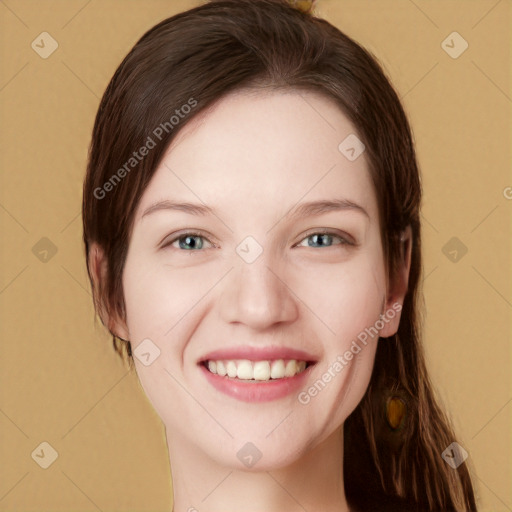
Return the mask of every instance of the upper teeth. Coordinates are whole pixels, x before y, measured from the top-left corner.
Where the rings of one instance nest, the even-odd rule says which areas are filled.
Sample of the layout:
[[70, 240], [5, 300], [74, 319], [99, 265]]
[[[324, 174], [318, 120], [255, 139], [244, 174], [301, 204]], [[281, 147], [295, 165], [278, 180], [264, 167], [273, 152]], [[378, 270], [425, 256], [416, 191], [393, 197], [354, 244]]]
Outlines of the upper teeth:
[[239, 360], [220, 360], [214, 361], [210, 359], [207, 363], [207, 367], [210, 372], [223, 376], [245, 380], [252, 380], [267, 381], [271, 379], [277, 379], [285, 377], [291, 377], [305, 370], [307, 361], [285, 360], [280, 359], [271, 361], [265, 360], [261, 361]]

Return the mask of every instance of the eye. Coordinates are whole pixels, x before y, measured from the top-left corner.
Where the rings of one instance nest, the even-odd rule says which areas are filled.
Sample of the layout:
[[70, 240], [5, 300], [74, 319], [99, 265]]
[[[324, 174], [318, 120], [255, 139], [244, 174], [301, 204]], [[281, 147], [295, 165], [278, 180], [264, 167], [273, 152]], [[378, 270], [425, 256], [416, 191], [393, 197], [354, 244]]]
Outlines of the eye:
[[[162, 248], [171, 247], [182, 250], [186, 252], [193, 252], [204, 248], [204, 242], [205, 240], [213, 246], [214, 246], [204, 235], [198, 232], [187, 232], [175, 237], [163, 245]], [[322, 230], [308, 234], [298, 246], [303, 246], [302, 242], [312, 238], [313, 243], [306, 246], [315, 248], [320, 247], [330, 247], [333, 245], [355, 245], [348, 238], [327, 230], [323, 231]], [[338, 241], [338, 243], [332, 243], [333, 239]], [[173, 245], [177, 242], [178, 246]]]
[[[354, 243], [348, 240], [348, 237], [344, 237], [338, 234], [325, 230], [326, 231], [320, 230], [322, 231], [315, 232], [308, 235], [302, 240], [304, 241], [312, 238], [314, 246], [309, 244], [308, 243], [307, 247], [329, 247], [333, 245], [354, 245]], [[340, 242], [335, 244], [331, 243], [332, 239], [336, 239]], [[297, 246], [303, 246], [302, 242]]]
[[176, 242], [178, 242], [178, 247], [174, 246], [174, 248], [183, 250], [187, 252], [193, 252], [193, 250], [197, 250], [202, 249], [204, 245], [203, 240], [208, 240], [205, 236], [200, 233], [196, 232], [188, 232], [180, 235], [174, 238], [168, 242], [163, 245], [162, 248], [166, 247], [171, 246]]

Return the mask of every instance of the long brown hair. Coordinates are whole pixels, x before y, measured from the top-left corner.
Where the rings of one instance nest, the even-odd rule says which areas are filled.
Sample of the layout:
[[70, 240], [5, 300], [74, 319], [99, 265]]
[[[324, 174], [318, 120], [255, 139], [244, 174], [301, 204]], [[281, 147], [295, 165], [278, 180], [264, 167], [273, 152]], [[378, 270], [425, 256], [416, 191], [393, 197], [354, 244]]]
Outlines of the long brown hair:
[[[173, 138], [183, 126], [228, 93], [245, 88], [282, 88], [314, 91], [334, 100], [353, 124], [366, 147], [366, 156], [379, 206], [381, 236], [390, 283], [394, 278], [401, 256], [400, 234], [406, 226], [412, 226], [412, 249], [409, 285], [397, 334], [379, 342], [372, 377], [365, 396], [344, 424], [344, 467], [346, 494], [350, 504], [361, 510], [411, 510], [476, 511], [473, 489], [465, 462], [453, 470], [440, 455], [456, 437], [437, 402], [426, 369], [420, 337], [419, 288], [422, 270], [420, 220], [421, 185], [410, 126], [398, 96], [374, 56], [326, 21], [292, 7], [284, 0], [217, 0], [179, 14], [157, 24], [140, 39], [121, 63], [104, 93], [95, 121], [83, 194], [83, 227], [86, 259], [97, 312], [104, 318], [125, 318], [122, 277], [136, 206]], [[99, 244], [107, 259], [107, 275], [95, 286], [90, 270], [89, 250], [93, 241]], [[399, 427], [388, 424], [386, 405], [391, 397], [405, 404], [405, 417]], [[115, 350], [133, 366], [130, 341], [118, 338], [108, 322]], [[143, 147], [149, 148], [142, 157], [133, 154]]]

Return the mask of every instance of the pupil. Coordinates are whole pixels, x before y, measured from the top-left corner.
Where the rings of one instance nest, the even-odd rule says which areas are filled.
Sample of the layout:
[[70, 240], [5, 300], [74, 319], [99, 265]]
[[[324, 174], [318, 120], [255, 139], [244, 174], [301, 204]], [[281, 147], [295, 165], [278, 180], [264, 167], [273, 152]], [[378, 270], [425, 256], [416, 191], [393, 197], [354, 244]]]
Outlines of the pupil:
[[323, 234], [319, 235], [314, 235], [314, 243], [316, 243], [320, 245], [325, 245], [327, 244], [322, 244], [321, 239], [322, 241], [322, 237], [326, 237], [329, 235]]
[[194, 242], [195, 239], [200, 237], [194, 236], [186, 236], [184, 239], [184, 245], [187, 246], [192, 246], [192, 248], [197, 248], [195, 243]]

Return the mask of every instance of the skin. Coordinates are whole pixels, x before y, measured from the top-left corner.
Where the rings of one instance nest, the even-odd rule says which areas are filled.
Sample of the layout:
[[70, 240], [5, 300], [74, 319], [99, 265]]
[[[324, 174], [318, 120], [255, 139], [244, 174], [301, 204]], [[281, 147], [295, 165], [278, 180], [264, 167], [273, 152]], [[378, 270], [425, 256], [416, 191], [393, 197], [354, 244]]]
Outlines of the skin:
[[[228, 95], [207, 112], [187, 123], [172, 143], [138, 205], [123, 276], [126, 319], [106, 318], [113, 331], [132, 342], [134, 351], [141, 341], [149, 337], [162, 353], [149, 367], [135, 358], [136, 371], [146, 395], [165, 425], [173, 482], [175, 511], [340, 511], [349, 511], [343, 487], [343, 423], [363, 397], [370, 379], [378, 340], [374, 338], [307, 404], [300, 403], [296, 393], [270, 402], [246, 403], [219, 392], [208, 383], [196, 362], [211, 350], [240, 345], [294, 347], [311, 353], [317, 360], [303, 389], [317, 381], [365, 328], [372, 326], [395, 303], [403, 304], [410, 264], [410, 230], [406, 231], [402, 267], [396, 282], [388, 284], [380, 236], [377, 202], [364, 154], [350, 162], [337, 147], [355, 128], [332, 101], [316, 93], [289, 90], [268, 92], [244, 91]], [[298, 203], [337, 198], [349, 200], [365, 210], [345, 209], [295, 219], [286, 214]], [[144, 210], [163, 199], [206, 204], [216, 209], [216, 215], [197, 216], [183, 211], [159, 210], [142, 217]], [[264, 252], [250, 265], [239, 256], [235, 249], [249, 234], [260, 244]], [[261, 459], [249, 469], [237, 457], [237, 452], [249, 441], [262, 453]], [[92, 246], [93, 275], [98, 279], [106, 265], [100, 247]], [[379, 331], [382, 338], [396, 333], [400, 317], [399, 313]], [[201, 230], [204, 238], [189, 240], [170, 242], [189, 230]], [[319, 241], [310, 236], [322, 227], [335, 234]]]

